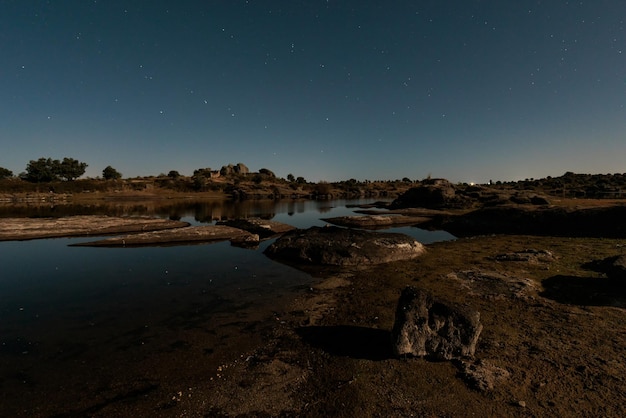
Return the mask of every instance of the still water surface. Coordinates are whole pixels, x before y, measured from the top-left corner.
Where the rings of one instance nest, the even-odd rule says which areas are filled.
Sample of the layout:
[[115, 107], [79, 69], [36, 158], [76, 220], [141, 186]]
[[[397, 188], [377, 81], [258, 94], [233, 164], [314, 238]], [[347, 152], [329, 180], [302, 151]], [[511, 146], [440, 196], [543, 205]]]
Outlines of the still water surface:
[[[91, 237], [51, 239], [0, 243], [0, 394], [0, 413], [17, 413], [38, 398], [48, 396], [59, 402], [59, 409], [63, 411], [63, 393], [76, 394], [90, 390], [85, 385], [86, 376], [97, 372], [100, 386], [105, 385], [102, 381], [147, 362], [181, 346], [199, 344], [205, 356], [218, 355], [220, 345], [227, 346], [227, 338], [272, 312], [278, 300], [304, 288], [313, 280], [308, 274], [271, 260], [263, 255], [263, 251], [272, 241], [263, 242], [256, 250], [233, 247], [228, 242], [200, 245], [136, 248], [106, 248], [68, 247], [68, 244], [95, 239]], [[163, 206], [135, 205], [81, 208], [80, 213], [136, 214], [175, 218], [197, 225], [211, 223], [218, 219], [240, 217], [260, 217], [290, 224], [300, 228], [326, 224], [320, 218], [355, 214], [346, 204], [366, 204], [368, 200], [351, 201], [243, 202], [179, 202]], [[409, 234], [423, 243], [452, 239], [451, 235], [442, 231], [426, 231], [411, 227], [386, 230]], [[37, 208], [37, 216], [64, 215], [63, 208]], [[189, 330], [201, 330], [192, 335]]]

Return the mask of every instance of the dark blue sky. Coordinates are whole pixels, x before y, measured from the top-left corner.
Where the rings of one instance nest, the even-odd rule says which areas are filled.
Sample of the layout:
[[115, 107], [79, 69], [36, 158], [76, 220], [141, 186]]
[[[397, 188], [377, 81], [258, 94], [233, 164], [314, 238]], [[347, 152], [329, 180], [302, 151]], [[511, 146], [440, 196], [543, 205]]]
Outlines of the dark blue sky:
[[423, 178], [429, 175], [463, 181], [511, 180], [575, 172], [598, 173], [626, 172], [626, 35], [624, 29], [626, 2], [619, 0], [575, 1], [550, 0], [352, 1], [295, 1], [227, 0], [222, 1], [0, 0], [0, 143], [0, 165], [20, 173], [31, 159], [74, 157], [89, 164], [87, 175], [97, 176], [110, 164], [126, 176], [153, 175], [174, 170], [190, 175], [194, 169], [243, 162], [255, 171], [265, 166], [283, 177], [290, 173], [312, 180]]

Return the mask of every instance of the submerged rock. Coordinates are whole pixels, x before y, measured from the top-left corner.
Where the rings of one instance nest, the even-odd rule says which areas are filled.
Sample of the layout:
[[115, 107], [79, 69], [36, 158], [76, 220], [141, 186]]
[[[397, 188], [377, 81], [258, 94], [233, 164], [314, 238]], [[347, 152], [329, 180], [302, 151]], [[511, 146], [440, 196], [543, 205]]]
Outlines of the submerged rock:
[[368, 264], [378, 264], [415, 258], [424, 253], [425, 249], [423, 245], [407, 235], [396, 233], [382, 233], [333, 227], [312, 227], [305, 230], [296, 230], [285, 234], [264, 251], [270, 257], [297, 263], [332, 265], [342, 266]]
[[438, 300], [428, 293], [413, 287], [407, 287], [402, 291], [398, 304], [392, 334], [393, 348], [397, 355], [410, 355], [420, 357], [428, 357], [440, 360], [448, 360], [473, 357], [479, 337], [483, 327], [480, 321], [480, 314], [467, 308], [451, 305]]

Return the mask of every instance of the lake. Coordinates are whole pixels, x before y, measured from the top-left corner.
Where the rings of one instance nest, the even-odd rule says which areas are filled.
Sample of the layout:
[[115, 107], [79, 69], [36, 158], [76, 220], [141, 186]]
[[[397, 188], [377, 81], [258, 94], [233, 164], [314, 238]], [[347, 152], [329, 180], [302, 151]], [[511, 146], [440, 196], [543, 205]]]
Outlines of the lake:
[[[73, 405], [93, 404], [94, 411], [108, 402], [119, 401], [119, 392], [136, 395], [159, 388], [167, 390], [204, 378], [222, 362], [242, 356], [259, 342], [272, 319], [278, 320], [280, 309], [298, 293], [306, 290], [315, 279], [308, 274], [264, 257], [263, 251], [272, 241], [265, 241], [255, 250], [233, 247], [227, 242], [199, 245], [135, 248], [67, 247], [72, 243], [94, 240], [90, 237], [51, 239], [0, 243], [0, 416], [49, 416], [51, 411], [81, 415], [90, 411], [73, 409]], [[260, 217], [290, 224], [300, 228], [325, 224], [320, 218], [355, 214], [347, 205], [368, 204], [371, 200], [300, 201], [223, 201], [120, 202], [89, 206], [64, 206], [23, 209], [2, 207], [0, 216], [63, 216], [75, 214], [147, 215], [177, 219], [200, 225], [227, 218]], [[426, 231], [411, 227], [384, 230], [409, 234], [424, 244], [454, 238], [444, 231]]]

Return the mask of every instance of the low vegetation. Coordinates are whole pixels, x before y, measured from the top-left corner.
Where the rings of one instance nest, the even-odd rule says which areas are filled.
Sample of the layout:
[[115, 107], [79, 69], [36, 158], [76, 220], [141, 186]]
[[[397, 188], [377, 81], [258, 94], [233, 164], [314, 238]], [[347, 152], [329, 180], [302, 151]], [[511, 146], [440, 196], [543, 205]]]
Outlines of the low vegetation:
[[[289, 174], [283, 179], [267, 168], [262, 168], [257, 172], [252, 172], [242, 163], [225, 165], [219, 171], [208, 168], [195, 169], [191, 176], [185, 176], [174, 170], [155, 176], [124, 178], [120, 172], [111, 166], [104, 167], [101, 177], [81, 179], [88, 164], [69, 157], [58, 160], [42, 157], [27, 164], [25, 172], [16, 175], [10, 170], [0, 167], [0, 190], [1, 200], [14, 200], [20, 194], [62, 194], [71, 195], [75, 198], [97, 198], [99, 194], [112, 194], [120, 196], [126, 194], [140, 194], [145, 197], [194, 193], [219, 197], [239, 199], [315, 198], [396, 197], [411, 188], [431, 180], [430, 178], [420, 181], [407, 178], [392, 180], [359, 181], [355, 179], [333, 182], [322, 181], [315, 183], [307, 181], [304, 177]], [[477, 187], [497, 190], [538, 192], [548, 195], [572, 198], [622, 198], [626, 196], [626, 174], [578, 174], [568, 172], [561, 176], [507, 182], [491, 181], [487, 184], [478, 186], [473, 184], [459, 183], [454, 186], [458, 192], [464, 193]]]

